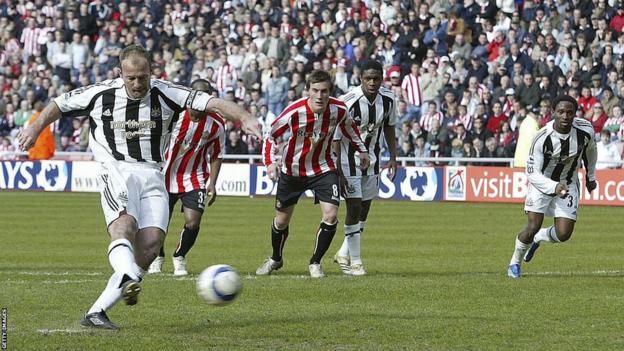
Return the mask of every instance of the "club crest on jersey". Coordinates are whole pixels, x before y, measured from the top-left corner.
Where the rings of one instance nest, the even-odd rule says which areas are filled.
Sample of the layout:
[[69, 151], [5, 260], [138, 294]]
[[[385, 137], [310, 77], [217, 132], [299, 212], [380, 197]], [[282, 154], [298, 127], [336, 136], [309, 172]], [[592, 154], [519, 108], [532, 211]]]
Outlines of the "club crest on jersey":
[[160, 117], [162, 114], [162, 112], [160, 108], [158, 107], [156, 108], [151, 109], [151, 116], [152, 118], [156, 117]]

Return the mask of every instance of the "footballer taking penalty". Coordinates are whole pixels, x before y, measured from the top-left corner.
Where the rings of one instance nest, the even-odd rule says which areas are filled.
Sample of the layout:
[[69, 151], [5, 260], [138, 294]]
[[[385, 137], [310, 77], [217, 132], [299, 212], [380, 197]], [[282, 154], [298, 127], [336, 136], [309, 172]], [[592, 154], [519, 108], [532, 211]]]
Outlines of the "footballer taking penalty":
[[[521, 274], [520, 264], [523, 257], [525, 262], [531, 262], [541, 242], [559, 243], [567, 241], [571, 236], [575, 225], [580, 194], [578, 181], [578, 171], [582, 161], [586, 169], [586, 187], [591, 192], [596, 188], [595, 171], [597, 157], [593, 126], [586, 120], [574, 117], [578, 106], [575, 99], [564, 94], [554, 100], [554, 120], [550, 122], [537, 133], [530, 149], [526, 169], [529, 182], [529, 186], [524, 208], [527, 215], [528, 224], [516, 237], [515, 249], [508, 267], [508, 276], [512, 278], [520, 278]], [[544, 215], [554, 216], [554, 225], [541, 229]]]
[[[165, 182], [169, 195], [169, 219], [172, 214], [176, 203], [181, 200], [185, 223], [177, 246], [173, 254], [173, 276], [180, 276], [189, 275], [186, 267], [186, 256], [194, 244], [199, 232], [201, 219], [206, 206], [211, 206], [217, 198], [216, 183], [221, 167], [225, 142], [225, 130], [223, 118], [216, 113], [212, 112], [207, 113], [186, 109], [178, 120], [165, 155]], [[151, 263], [148, 273], [161, 273], [165, 255], [163, 244], [158, 257]], [[191, 84], [192, 89], [210, 94], [214, 91], [209, 82], [203, 79], [198, 79]]]

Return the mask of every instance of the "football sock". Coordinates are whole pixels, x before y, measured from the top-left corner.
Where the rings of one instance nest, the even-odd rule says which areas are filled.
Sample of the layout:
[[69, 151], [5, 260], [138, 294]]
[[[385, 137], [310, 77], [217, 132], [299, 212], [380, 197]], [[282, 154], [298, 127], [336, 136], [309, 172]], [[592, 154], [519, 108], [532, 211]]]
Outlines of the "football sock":
[[111, 308], [114, 304], [118, 302], [121, 297], [121, 290], [120, 286], [123, 274], [118, 273], [114, 272], [109, 279], [106, 287], [99, 297], [88, 311], [87, 314], [94, 313], [107, 310]]
[[132, 244], [126, 239], [117, 239], [110, 243], [108, 250], [108, 258], [113, 270], [123, 276], [125, 274], [129, 276], [133, 279], [138, 279], [138, 275], [136, 269], [136, 262], [134, 256]]
[[556, 231], [553, 225], [549, 227], [540, 229], [533, 239], [534, 242], [547, 242], [556, 243], [560, 242], [556, 234]]
[[315, 245], [314, 252], [310, 260], [310, 264], [320, 264], [322, 258], [328, 249], [335, 234], [337, 226], [337, 222], [333, 224], [328, 224], [322, 221], [317, 232]]
[[192, 230], [184, 226], [182, 233], [180, 235], [180, 240], [178, 244], [177, 248], [172, 257], [177, 257], [181, 256], [185, 257], [186, 255], [193, 246], [195, 242], [199, 232], [199, 228]]
[[351, 264], [361, 264], [362, 262], [360, 256], [360, 224], [355, 224], [353, 225], [345, 225], [345, 241], [347, 242], [348, 250], [348, 255], [350, 256]]
[[526, 244], [522, 242], [517, 238], [516, 237], [515, 245], [515, 249], [510, 262], [510, 265], [515, 264], [520, 264], [522, 258], [530, 246], [530, 244]]
[[271, 258], [275, 261], [282, 261], [282, 253], [285, 242], [287, 240], [289, 232], [289, 227], [282, 229], [277, 229], [274, 222], [271, 227], [271, 239], [273, 252]]
[[359, 221], [360, 230], [360, 234], [362, 234], [364, 230], [366, 223], [366, 221]]
[[360, 229], [359, 228], [359, 224], [347, 225], [345, 224], [344, 228], [345, 236], [342, 244], [339, 250], [337, 255], [340, 256], [345, 256], [345, 257], [349, 256], [350, 251], [349, 244], [349, 237], [357, 233], [359, 234]]

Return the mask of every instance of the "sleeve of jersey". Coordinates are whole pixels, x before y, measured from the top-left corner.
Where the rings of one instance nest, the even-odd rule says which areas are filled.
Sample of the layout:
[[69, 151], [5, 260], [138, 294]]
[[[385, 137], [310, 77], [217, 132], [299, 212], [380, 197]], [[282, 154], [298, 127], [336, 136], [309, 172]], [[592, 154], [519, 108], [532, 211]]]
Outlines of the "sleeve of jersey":
[[396, 99], [393, 99], [392, 102], [387, 121], [386, 120], [386, 125], [390, 126], [394, 126], [396, 125], [398, 120], [396, 110]]
[[275, 140], [286, 132], [289, 128], [290, 114], [281, 115], [272, 123], [271, 128], [265, 135], [263, 142], [262, 153], [263, 159], [263, 163], [267, 166], [271, 165], [277, 161], [277, 152], [280, 150], [277, 150]]
[[597, 147], [594, 139], [590, 137], [587, 145], [584, 152], [585, 154], [583, 160], [586, 169], [587, 175], [587, 179], [590, 181], [596, 181], [595, 173], [595, 169], [597, 161]]
[[199, 111], [207, 111], [207, 104], [213, 97], [213, 96], [205, 92], [194, 90], [183, 86], [170, 83], [162, 83], [162, 80], [161, 83], [158, 87], [164, 94], [182, 109], [188, 108]]
[[69, 92], [63, 94], [57, 97], [53, 100], [64, 115], [69, 113], [86, 109], [89, 105], [94, 97], [101, 91], [107, 88], [98, 86], [91, 86], [89, 87], [84, 87], [75, 89]]
[[361, 139], [359, 131], [356, 124], [351, 117], [350, 113], [345, 113], [342, 120], [339, 125], [340, 127], [341, 133], [347, 137], [351, 143], [351, 144], [355, 146], [360, 153], [369, 153], [364, 143]]
[[533, 142], [527, 162], [526, 167], [526, 172], [529, 182], [542, 193], [550, 195], [554, 194], [558, 183], [550, 179], [543, 174], [541, 170], [544, 162], [543, 151], [543, 139], [536, 138]]

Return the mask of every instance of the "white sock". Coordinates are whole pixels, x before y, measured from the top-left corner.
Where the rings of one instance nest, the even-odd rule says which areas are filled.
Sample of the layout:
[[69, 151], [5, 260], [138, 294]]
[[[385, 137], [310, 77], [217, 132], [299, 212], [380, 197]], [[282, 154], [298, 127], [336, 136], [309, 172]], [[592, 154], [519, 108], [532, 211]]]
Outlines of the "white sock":
[[140, 280], [138, 272], [135, 267], [137, 267], [134, 256], [132, 244], [126, 239], [117, 239], [110, 243], [108, 251], [108, 255], [109, 261], [114, 271], [121, 274], [122, 277], [124, 273], [135, 280]]
[[534, 242], [545, 242], [556, 243], [560, 242], [556, 234], [556, 231], [553, 225], [549, 227], [540, 229], [533, 239]]
[[364, 230], [366, 223], [366, 221], [360, 221], [359, 224], [360, 230], [360, 234], [362, 234]]
[[361, 264], [362, 262], [360, 256], [360, 224], [354, 224], [352, 225], [345, 225], [345, 242], [347, 243], [348, 249], [347, 255], [351, 256], [350, 257], [351, 264]]
[[522, 258], [530, 246], [530, 244], [526, 244], [522, 242], [517, 238], [516, 237], [515, 245], [515, 249], [510, 262], [510, 265], [515, 264], [520, 264]]
[[359, 226], [358, 224], [348, 225], [344, 224], [344, 230], [345, 236], [341, 247], [338, 252], [338, 256], [349, 256], [350, 252], [349, 242], [348, 238], [352, 235], [359, 232]]
[[106, 287], [99, 297], [92, 306], [86, 314], [94, 313], [102, 311], [106, 311], [119, 301], [121, 297], [121, 290], [120, 285], [123, 274], [118, 273], [114, 272], [110, 278]]
[[136, 275], [137, 275], [139, 281], [143, 280], [142, 279], [145, 275], [147, 271], [142, 268], [135, 263], [134, 266]]

